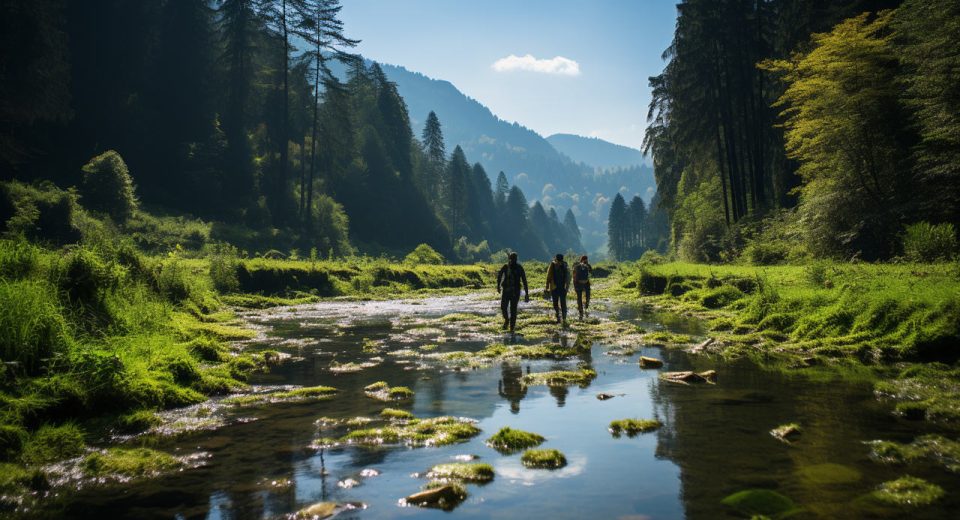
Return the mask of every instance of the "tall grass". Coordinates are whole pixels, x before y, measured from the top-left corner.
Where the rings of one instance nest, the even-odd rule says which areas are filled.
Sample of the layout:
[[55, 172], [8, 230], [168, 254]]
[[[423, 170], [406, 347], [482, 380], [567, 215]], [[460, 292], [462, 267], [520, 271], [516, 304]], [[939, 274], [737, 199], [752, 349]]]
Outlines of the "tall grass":
[[31, 374], [37, 373], [44, 362], [56, 354], [63, 353], [70, 344], [70, 339], [68, 326], [61, 313], [55, 290], [46, 282], [37, 280], [0, 280], [0, 353], [4, 362], [15, 363], [26, 373]]

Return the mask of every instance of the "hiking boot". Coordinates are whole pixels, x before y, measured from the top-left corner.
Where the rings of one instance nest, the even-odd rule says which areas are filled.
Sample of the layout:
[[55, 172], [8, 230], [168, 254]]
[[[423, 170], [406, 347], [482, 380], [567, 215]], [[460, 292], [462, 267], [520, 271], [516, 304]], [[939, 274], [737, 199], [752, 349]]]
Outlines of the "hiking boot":
[[510, 323], [508, 319], [504, 319], [504, 320], [501, 331], [502, 330], [506, 330], [510, 327]]

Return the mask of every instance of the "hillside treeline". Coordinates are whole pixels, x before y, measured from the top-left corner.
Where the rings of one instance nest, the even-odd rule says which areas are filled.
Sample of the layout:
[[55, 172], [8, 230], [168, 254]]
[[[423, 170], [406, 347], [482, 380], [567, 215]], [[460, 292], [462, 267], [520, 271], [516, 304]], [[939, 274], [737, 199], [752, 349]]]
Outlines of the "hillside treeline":
[[[368, 65], [351, 51], [355, 43], [339, 19], [339, 0], [188, 0], [118, 1], [13, 0], [0, 7], [0, 164], [3, 179], [27, 182], [51, 181], [64, 189], [82, 183], [81, 167], [106, 152], [114, 150], [131, 176], [141, 207], [157, 212], [192, 216], [215, 222], [216, 237], [252, 250], [317, 248], [324, 256], [360, 252], [401, 256], [423, 242], [453, 258], [467, 261], [487, 259], [493, 252], [507, 248], [544, 259], [553, 251], [580, 250], [579, 231], [572, 213], [561, 221], [554, 208], [528, 207], [522, 193], [494, 191], [485, 172], [458, 150], [446, 153], [438, 120], [430, 136], [414, 136], [405, 102], [377, 64]], [[346, 64], [346, 76], [330, 72], [334, 60]]]
[[742, 256], [759, 264], [817, 257], [883, 259], [904, 255], [929, 260], [956, 254], [956, 222], [960, 222], [960, 49], [960, 4], [952, 0], [878, 0], [847, 2], [816, 0], [776, 0], [761, 2], [734, 0], [688, 0], [680, 3], [674, 39], [663, 57], [668, 60], [663, 72], [649, 81], [653, 89], [645, 147], [654, 157], [660, 201], [671, 217], [671, 245], [681, 258], [698, 261], [732, 260]]

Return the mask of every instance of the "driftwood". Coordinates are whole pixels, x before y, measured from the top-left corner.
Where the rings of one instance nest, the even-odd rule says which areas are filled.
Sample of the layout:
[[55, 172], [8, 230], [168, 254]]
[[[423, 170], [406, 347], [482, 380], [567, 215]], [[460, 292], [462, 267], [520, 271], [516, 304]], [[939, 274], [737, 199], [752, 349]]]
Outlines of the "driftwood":
[[660, 378], [669, 382], [684, 384], [697, 384], [704, 383], [715, 384], [717, 377], [715, 370], [709, 370], [699, 373], [691, 371], [671, 372], [667, 372], [660, 374]]

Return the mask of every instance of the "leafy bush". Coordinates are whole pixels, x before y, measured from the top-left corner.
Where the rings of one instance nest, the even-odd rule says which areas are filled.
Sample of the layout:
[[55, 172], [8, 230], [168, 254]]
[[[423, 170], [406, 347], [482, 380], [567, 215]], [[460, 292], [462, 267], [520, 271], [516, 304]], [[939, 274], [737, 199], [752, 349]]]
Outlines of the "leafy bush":
[[35, 246], [24, 240], [16, 240], [12, 241], [4, 240], [0, 240], [0, 277], [7, 278], [26, 278], [38, 269], [40, 255], [39, 250]]
[[239, 262], [236, 248], [228, 244], [221, 243], [214, 246], [209, 261], [209, 275], [216, 290], [223, 294], [238, 292], [240, 288], [238, 273]]
[[127, 167], [121, 156], [115, 150], [110, 150], [91, 159], [82, 169], [83, 176], [80, 191], [84, 205], [89, 209], [105, 213], [119, 223], [125, 223], [133, 214], [137, 207], [133, 183]]
[[173, 302], [182, 302], [190, 298], [193, 292], [193, 288], [185, 268], [179, 260], [174, 259], [164, 263], [161, 267], [157, 280], [161, 295]]
[[789, 244], [778, 241], [755, 240], [750, 242], [745, 248], [742, 255], [753, 265], [777, 265], [785, 262], [790, 254], [790, 248]]
[[445, 262], [445, 258], [428, 244], [420, 244], [404, 258], [404, 263], [418, 265], [443, 265]]
[[49, 183], [43, 183], [37, 186], [30, 186], [15, 182], [4, 185], [5, 208], [1, 211], [6, 215], [0, 215], [0, 219], [5, 219], [5, 227], [10, 234], [21, 235], [36, 240], [58, 244], [77, 243], [81, 238], [80, 230], [75, 226], [75, 215], [78, 209], [75, 195], [71, 192], [61, 190]]
[[912, 261], [921, 262], [934, 262], [954, 259], [957, 254], [958, 250], [958, 244], [956, 232], [954, 225], [950, 223], [945, 223], [934, 225], [927, 222], [920, 222], [906, 227], [903, 236], [903, 246], [905, 256]]

